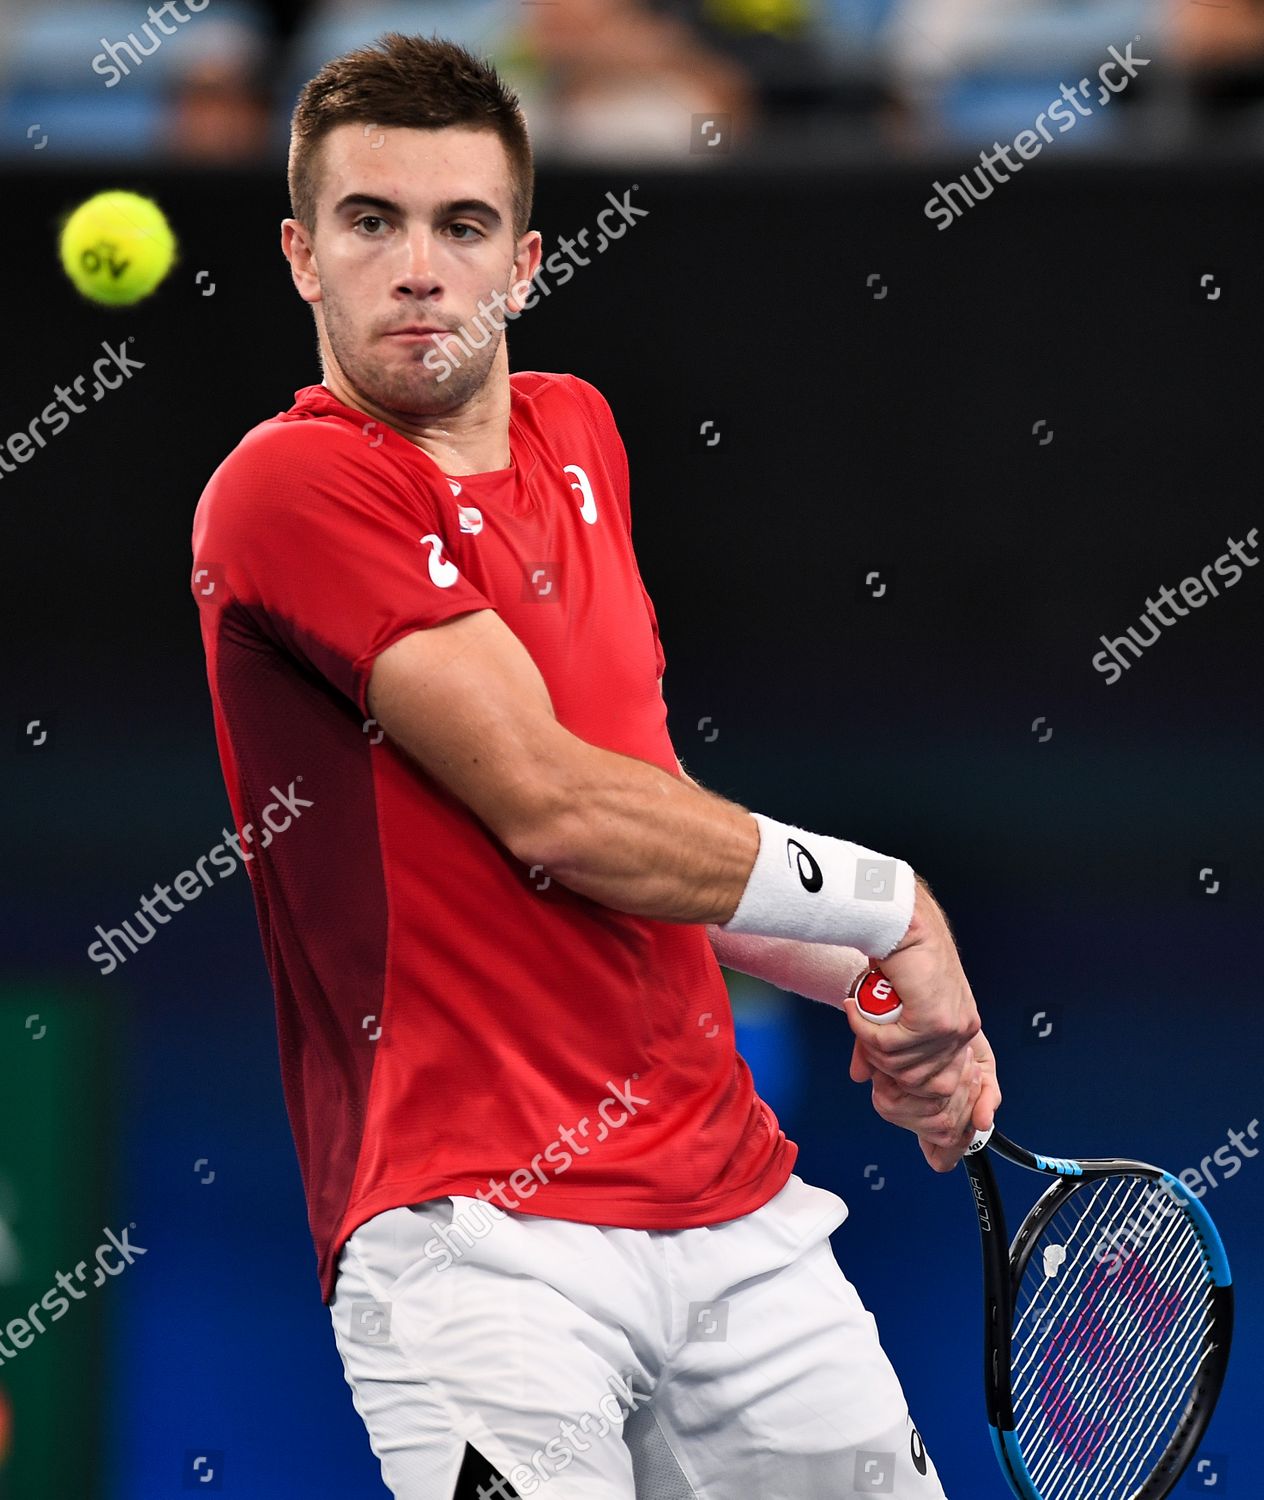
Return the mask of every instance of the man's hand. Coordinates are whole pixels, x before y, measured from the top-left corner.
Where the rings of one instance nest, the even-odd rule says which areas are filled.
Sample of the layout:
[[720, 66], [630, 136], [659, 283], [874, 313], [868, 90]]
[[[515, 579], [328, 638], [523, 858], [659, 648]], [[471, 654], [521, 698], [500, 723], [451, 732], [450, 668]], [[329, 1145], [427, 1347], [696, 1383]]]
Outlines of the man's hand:
[[[950, 1172], [957, 1164], [978, 1131], [990, 1129], [1002, 1097], [997, 1080], [995, 1056], [984, 1034], [980, 1030], [954, 1061], [956, 1081], [952, 1091], [940, 1096], [909, 1092], [875, 1067], [862, 1038], [856, 1037], [850, 1073], [856, 1082], [871, 1080], [874, 1109], [887, 1121], [916, 1133], [927, 1161], [936, 1172]], [[940, 1077], [945, 1079], [952, 1070], [944, 1070]], [[883, 1029], [871, 1026], [871, 1032]]]
[[876, 963], [903, 1001], [903, 1013], [897, 1022], [879, 1027], [858, 1014], [853, 1004], [845, 1006], [848, 1019], [873, 1066], [906, 1092], [942, 1104], [956, 1094], [967, 1057], [966, 1046], [980, 1029], [980, 1017], [944, 914], [920, 878], [916, 888], [914, 912], [907, 934], [892, 954]]
[[898, 1021], [884, 1026], [868, 1022], [850, 1002], [845, 1009], [856, 1038], [850, 1076], [857, 1082], [873, 1081], [873, 1105], [882, 1118], [918, 1134], [926, 1160], [937, 1172], [952, 1170], [978, 1130], [988, 1129], [1001, 1099], [992, 1049], [983, 1034], [975, 1000], [961, 965], [947, 919], [923, 881], [918, 878], [913, 918], [903, 941], [878, 967], [895, 989], [905, 1007]]

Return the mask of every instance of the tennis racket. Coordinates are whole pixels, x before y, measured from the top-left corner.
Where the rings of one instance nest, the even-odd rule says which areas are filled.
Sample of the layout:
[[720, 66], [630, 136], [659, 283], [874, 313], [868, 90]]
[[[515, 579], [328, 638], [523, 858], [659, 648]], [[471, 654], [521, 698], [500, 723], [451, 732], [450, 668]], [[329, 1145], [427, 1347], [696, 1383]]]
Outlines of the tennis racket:
[[[1018, 1500], [1158, 1500], [1170, 1494], [1198, 1447], [1221, 1391], [1231, 1343], [1234, 1303], [1230, 1267], [1219, 1235], [1206, 1209], [1169, 1172], [1141, 1162], [1116, 1158], [1074, 1160], [1030, 1153], [994, 1129], [979, 1134], [962, 1160], [978, 1219], [984, 1268], [984, 1391], [993, 1445], [1003, 1475]], [[1053, 1180], [1008, 1244], [1003, 1209], [990, 1157], [996, 1156]], [[859, 1013], [878, 1025], [898, 1020], [903, 1005], [888, 979], [872, 970], [858, 977], [851, 992]]]

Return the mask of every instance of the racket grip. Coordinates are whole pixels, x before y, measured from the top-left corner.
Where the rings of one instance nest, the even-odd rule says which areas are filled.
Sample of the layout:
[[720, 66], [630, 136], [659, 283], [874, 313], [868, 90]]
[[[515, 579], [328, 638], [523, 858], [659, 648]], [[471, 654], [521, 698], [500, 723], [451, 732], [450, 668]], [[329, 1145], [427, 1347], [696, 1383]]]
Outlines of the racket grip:
[[[902, 1014], [903, 1003], [890, 981], [878, 970], [870, 969], [857, 976], [848, 992], [855, 1005], [858, 1013], [874, 1024], [885, 1025], [897, 1021]], [[966, 1156], [976, 1154], [988, 1145], [994, 1133], [995, 1125], [983, 1131], [976, 1131], [972, 1141], [965, 1151]]]
[[893, 1023], [900, 1018], [903, 1008], [903, 1003], [889, 980], [877, 969], [869, 969], [858, 976], [849, 990], [849, 996], [854, 1002], [858, 1013], [873, 1024], [884, 1025]]

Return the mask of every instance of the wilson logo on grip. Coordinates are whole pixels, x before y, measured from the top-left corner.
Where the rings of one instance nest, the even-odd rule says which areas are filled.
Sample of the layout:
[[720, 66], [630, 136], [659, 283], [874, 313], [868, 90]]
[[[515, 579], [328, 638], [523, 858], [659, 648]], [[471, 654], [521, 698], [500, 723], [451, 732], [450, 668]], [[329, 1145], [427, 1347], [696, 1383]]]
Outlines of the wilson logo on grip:
[[1035, 1158], [1038, 1166], [1042, 1170], [1053, 1172], [1065, 1176], [1083, 1176], [1083, 1167], [1074, 1160], [1058, 1158], [1050, 1158], [1037, 1154]]

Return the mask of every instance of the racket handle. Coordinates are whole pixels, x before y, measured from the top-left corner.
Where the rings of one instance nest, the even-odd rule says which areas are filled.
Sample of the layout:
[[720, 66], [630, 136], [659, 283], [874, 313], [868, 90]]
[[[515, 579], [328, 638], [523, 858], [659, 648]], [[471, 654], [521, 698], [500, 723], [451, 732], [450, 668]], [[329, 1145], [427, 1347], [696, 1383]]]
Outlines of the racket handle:
[[857, 977], [849, 991], [849, 996], [854, 1002], [858, 1013], [873, 1024], [884, 1025], [893, 1023], [900, 1018], [903, 1008], [903, 1003], [889, 980], [877, 969], [869, 969]]

